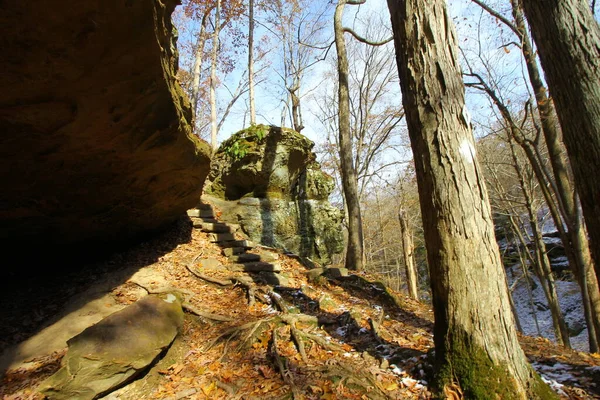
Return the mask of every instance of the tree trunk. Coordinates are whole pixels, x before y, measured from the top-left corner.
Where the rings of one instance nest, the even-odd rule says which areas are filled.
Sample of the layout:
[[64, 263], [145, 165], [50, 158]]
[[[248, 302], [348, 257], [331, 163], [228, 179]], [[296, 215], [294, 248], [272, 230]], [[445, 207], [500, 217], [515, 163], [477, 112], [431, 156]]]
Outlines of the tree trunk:
[[348, 62], [342, 21], [343, 11], [347, 0], [339, 0], [335, 10], [334, 19], [335, 43], [338, 57], [338, 74], [339, 84], [338, 90], [339, 112], [338, 118], [339, 122], [339, 146], [342, 183], [348, 216], [348, 239], [345, 264], [346, 268], [359, 271], [363, 269], [363, 243], [359, 200], [357, 186], [357, 178], [352, 155], [352, 139], [350, 131], [350, 122], [348, 76]]
[[600, 340], [600, 317], [598, 281], [592, 276], [595, 262], [592, 258], [583, 220], [578, 205], [577, 197], [569, 179], [569, 167], [563, 153], [563, 148], [557, 126], [553, 108], [540, 74], [533, 47], [523, 18], [520, 0], [511, 0], [513, 15], [516, 27], [521, 36], [522, 51], [525, 59], [529, 77], [535, 96], [542, 129], [546, 143], [555, 181], [556, 197], [560, 204], [568, 230], [568, 234], [573, 255], [571, 259], [579, 265], [573, 268], [574, 273], [585, 274], [587, 278], [588, 295], [594, 327], [587, 332], [594, 338], [590, 342], [590, 350], [597, 351]]
[[[523, 5], [555, 105], [580, 198], [583, 211], [590, 236], [592, 253], [595, 259], [600, 259], [600, 181], [596, 178], [600, 165], [600, 28], [593, 16], [587, 0], [523, 0]], [[600, 275], [600, 266], [596, 263], [595, 268], [597, 280]]]
[[434, 336], [436, 351], [436, 386], [440, 396], [449, 396], [457, 385], [467, 398], [492, 398], [531, 399], [556, 397], [529, 366], [517, 340], [514, 319], [510, 306], [505, 278], [495, 237], [492, 217], [482, 172], [475, 157], [474, 141], [466, 114], [462, 76], [458, 62], [456, 36], [443, 0], [388, 0], [392, 20], [402, 95], [415, 162], [430, 272], [435, 321]]
[[513, 166], [517, 174], [519, 182], [524, 198], [529, 220], [529, 224], [532, 231], [532, 241], [534, 248], [535, 259], [534, 260], [534, 267], [550, 309], [557, 343], [565, 346], [571, 349], [569, 334], [560, 305], [552, 272], [549, 258], [548, 258], [545, 245], [534, 208], [531, 193], [527, 185], [524, 174], [517, 157], [514, 141], [509, 137]]
[[255, 126], [256, 122], [255, 99], [254, 74], [254, 50], [253, 52], [254, 44], [254, 0], [249, 0], [249, 25], [248, 48], [248, 65], [249, 87], [249, 95], [250, 117], [250, 124]]
[[195, 55], [193, 72], [192, 95], [192, 104], [194, 115], [196, 119], [199, 117], [198, 109], [200, 85], [201, 69], [206, 41], [206, 23], [211, 10], [209, 8], [203, 16], [200, 26], [200, 30], [198, 36], [198, 40]]
[[218, 125], [217, 116], [216, 93], [216, 83], [217, 61], [219, 42], [220, 20], [221, 0], [217, 0], [215, 12], [214, 30], [212, 40], [213, 47], [211, 57], [210, 93], [211, 119], [211, 144], [214, 152], [217, 148], [217, 141]]
[[398, 215], [400, 226], [402, 242], [403, 257], [405, 265], [407, 285], [410, 297], [416, 300], [419, 300], [418, 293], [418, 282], [414, 258], [414, 248], [411, 231], [408, 225], [408, 223], [405, 209], [400, 209]]

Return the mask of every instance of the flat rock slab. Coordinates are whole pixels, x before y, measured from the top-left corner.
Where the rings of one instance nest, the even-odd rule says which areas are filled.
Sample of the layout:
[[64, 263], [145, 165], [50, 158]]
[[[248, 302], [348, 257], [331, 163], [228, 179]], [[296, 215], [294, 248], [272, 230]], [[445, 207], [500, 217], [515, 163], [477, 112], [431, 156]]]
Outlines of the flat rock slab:
[[221, 263], [217, 259], [213, 258], [200, 259], [196, 267], [198, 271], [205, 270], [217, 270], [224, 269], [224, 268]]
[[109, 316], [68, 341], [68, 351], [63, 359], [61, 369], [41, 384], [39, 389], [47, 398], [59, 400], [73, 399], [80, 400], [93, 399], [100, 395], [104, 395], [134, 378], [139, 372], [154, 362], [161, 353], [171, 345], [183, 323], [183, 313], [180, 302], [174, 294], [151, 295]]
[[244, 253], [246, 250], [246, 248], [244, 247], [231, 247], [229, 248], [225, 248], [222, 250], [222, 254], [227, 257]]
[[226, 266], [230, 271], [243, 272], [259, 272], [263, 271], [268, 272], [281, 272], [281, 265], [277, 263], [255, 262], [248, 262], [250, 263], [238, 264], [233, 264]]
[[233, 262], [234, 263], [239, 263], [254, 262], [261, 261], [261, 256], [262, 255], [250, 253], [241, 253], [243, 254], [229, 256], [229, 260]]

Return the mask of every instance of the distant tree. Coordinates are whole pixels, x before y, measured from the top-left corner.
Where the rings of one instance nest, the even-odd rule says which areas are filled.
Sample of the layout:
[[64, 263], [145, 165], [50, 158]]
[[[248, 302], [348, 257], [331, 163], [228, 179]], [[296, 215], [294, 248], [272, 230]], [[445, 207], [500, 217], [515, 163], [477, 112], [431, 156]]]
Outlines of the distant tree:
[[415, 162], [429, 265], [435, 318], [434, 337], [436, 352], [436, 384], [442, 397], [536, 399], [556, 397], [530, 367], [517, 339], [515, 324], [508, 297], [508, 290], [495, 238], [492, 217], [482, 172], [475, 157], [474, 140], [464, 102], [464, 87], [457, 54], [457, 39], [443, 0], [388, 0], [392, 20], [402, 95]]

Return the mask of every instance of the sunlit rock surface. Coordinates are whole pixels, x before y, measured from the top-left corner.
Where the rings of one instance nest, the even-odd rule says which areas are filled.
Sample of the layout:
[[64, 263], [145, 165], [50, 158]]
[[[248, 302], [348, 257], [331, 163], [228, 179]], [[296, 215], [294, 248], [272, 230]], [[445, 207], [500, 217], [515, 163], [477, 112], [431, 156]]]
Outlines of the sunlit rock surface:
[[334, 256], [343, 250], [342, 212], [330, 204], [328, 198], [334, 187], [333, 179], [322, 171], [312, 152], [313, 143], [306, 137], [290, 129], [259, 125], [239, 132], [223, 143], [214, 156], [208, 183], [205, 189], [211, 201], [222, 210], [221, 220], [239, 224], [252, 241], [265, 245], [281, 248], [323, 264], [329, 264]]

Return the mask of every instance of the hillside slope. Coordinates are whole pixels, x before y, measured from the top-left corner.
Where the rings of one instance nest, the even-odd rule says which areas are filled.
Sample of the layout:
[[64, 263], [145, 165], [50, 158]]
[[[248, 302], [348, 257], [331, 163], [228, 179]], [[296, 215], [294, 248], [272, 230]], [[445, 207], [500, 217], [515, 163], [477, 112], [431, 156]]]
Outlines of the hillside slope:
[[[93, 277], [86, 273], [54, 285], [50, 281], [33, 291], [17, 290], [4, 294], [1, 337], [5, 338], [1, 350], [11, 349], [11, 343], [35, 338], [62, 304], [73, 304], [74, 298], [103, 299], [117, 309], [148, 294], [176, 288], [188, 298], [183, 331], [163, 358], [141, 378], [105, 397], [111, 399], [414, 399], [431, 397], [428, 386], [432, 345], [432, 313], [428, 306], [411, 300], [382, 286], [372, 277], [361, 275], [315, 277], [297, 259], [266, 248], [256, 247], [245, 252], [269, 258], [279, 271], [273, 273], [282, 285], [267, 284], [269, 274], [241, 272], [224, 253], [212, 233], [196, 220], [194, 230], [186, 217], [164, 235], [94, 265], [93, 271], [106, 271]], [[535, 366], [564, 398], [578, 399], [600, 398], [600, 358], [558, 347], [545, 340], [522, 337], [522, 345]], [[35, 391], [40, 382], [57, 370], [65, 347], [18, 363], [13, 355], [12, 367], [3, 378], [0, 393], [3, 399], [43, 398]], [[83, 292], [65, 297], [65, 289], [73, 286], [73, 281]], [[104, 285], [105, 293], [97, 285]]]

